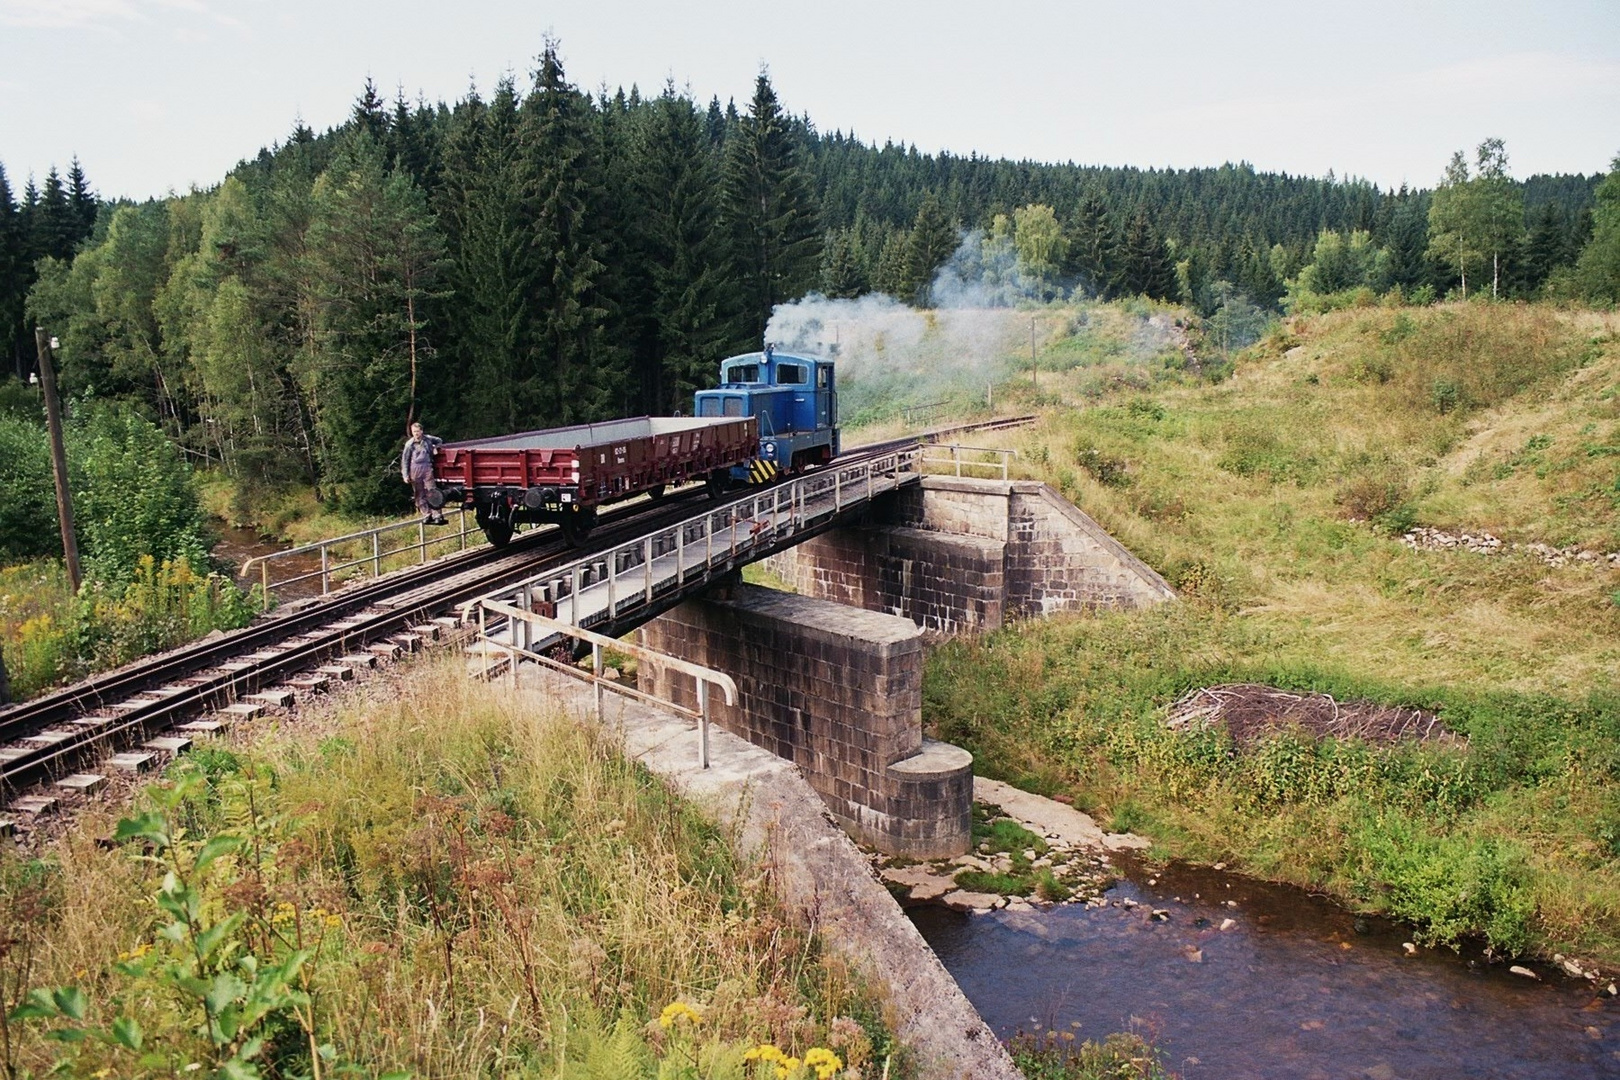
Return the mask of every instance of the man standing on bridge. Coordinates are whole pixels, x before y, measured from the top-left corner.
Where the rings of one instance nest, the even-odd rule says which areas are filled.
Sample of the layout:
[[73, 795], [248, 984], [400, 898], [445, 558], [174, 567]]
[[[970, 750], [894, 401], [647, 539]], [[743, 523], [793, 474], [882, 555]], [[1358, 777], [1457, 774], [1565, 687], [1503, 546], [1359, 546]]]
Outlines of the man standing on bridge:
[[402, 479], [412, 487], [417, 509], [424, 513], [424, 524], [445, 525], [448, 521], [429, 502], [429, 493], [437, 489], [433, 474], [433, 457], [435, 448], [443, 443], [443, 439], [425, 434], [422, 424], [414, 421], [410, 427], [410, 436], [406, 441], [400, 458]]

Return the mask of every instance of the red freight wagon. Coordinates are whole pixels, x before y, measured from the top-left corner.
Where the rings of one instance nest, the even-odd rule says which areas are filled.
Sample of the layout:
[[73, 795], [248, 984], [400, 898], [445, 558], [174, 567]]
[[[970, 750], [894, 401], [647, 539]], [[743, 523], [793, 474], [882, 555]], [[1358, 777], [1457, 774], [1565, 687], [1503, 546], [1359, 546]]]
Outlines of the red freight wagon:
[[598, 507], [644, 493], [659, 498], [666, 486], [704, 479], [715, 496], [723, 490], [731, 468], [754, 459], [760, 450], [757, 423], [753, 417], [701, 418], [640, 417], [443, 444], [434, 452], [435, 478], [445, 498], [473, 506], [478, 522], [494, 545], [505, 546], [518, 523], [557, 523], [571, 543], [578, 543], [594, 524]]

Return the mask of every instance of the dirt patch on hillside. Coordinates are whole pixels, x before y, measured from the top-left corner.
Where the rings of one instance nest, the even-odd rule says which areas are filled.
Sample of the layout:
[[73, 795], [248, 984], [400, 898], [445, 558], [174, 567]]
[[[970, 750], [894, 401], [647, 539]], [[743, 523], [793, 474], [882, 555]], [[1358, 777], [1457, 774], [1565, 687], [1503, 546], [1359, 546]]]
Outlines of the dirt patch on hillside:
[[1288, 730], [1300, 730], [1317, 737], [1358, 738], [1369, 742], [1388, 743], [1404, 740], [1458, 744], [1466, 740], [1445, 728], [1434, 713], [1415, 708], [1382, 705], [1365, 701], [1342, 702], [1327, 694], [1289, 692], [1259, 684], [1228, 684], [1196, 689], [1170, 706], [1166, 725], [1173, 729], [1194, 729], [1222, 725], [1239, 744], [1248, 744], [1266, 736]]

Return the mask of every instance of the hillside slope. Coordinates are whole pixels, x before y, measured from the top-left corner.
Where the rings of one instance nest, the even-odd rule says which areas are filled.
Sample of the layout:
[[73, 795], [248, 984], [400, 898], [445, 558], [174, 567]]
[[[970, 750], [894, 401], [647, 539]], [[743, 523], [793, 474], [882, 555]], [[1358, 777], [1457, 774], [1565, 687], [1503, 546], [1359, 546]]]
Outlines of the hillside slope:
[[[943, 646], [929, 658], [924, 715], [934, 734], [972, 749], [981, 772], [1058, 795], [1154, 839], [1158, 855], [1214, 862], [1333, 893], [1355, 906], [1412, 919], [1418, 939], [1444, 943], [1479, 934], [1500, 953], [1563, 951], [1620, 964], [1620, 557], [1620, 373], [1620, 319], [1541, 308], [1450, 306], [1431, 309], [1367, 309], [1292, 320], [1236, 359], [1229, 379], [1195, 382], [1160, 359], [1156, 368], [1090, 361], [1043, 379], [1043, 392], [1065, 400], [1021, 440], [1020, 468], [1060, 489], [1177, 586], [1185, 601], [1156, 610], [1036, 621]], [[1320, 736], [1274, 717], [1264, 738], [1239, 740], [1221, 727], [1171, 729], [1169, 706], [1201, 687], [1246, 682], [1421, 711], [1451, 734], [1433, 741], [1386, 744]]]

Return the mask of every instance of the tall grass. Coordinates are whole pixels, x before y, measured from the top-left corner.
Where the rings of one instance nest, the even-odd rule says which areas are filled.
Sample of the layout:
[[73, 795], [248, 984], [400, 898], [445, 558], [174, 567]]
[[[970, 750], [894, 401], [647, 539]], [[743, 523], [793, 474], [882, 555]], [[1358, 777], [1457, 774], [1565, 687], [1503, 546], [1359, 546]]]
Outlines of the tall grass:
[[234, 629], [247, 624], [259, 608], [255, 600], [219, 574], [199, 574], [184, 560], [156, 562], [150, 555], [137, 559], [131, 579], [114, 586], [98, 580], [86, 581], [77, 595], [71, 592], [60, 564], [43, 560], [0, 568], [0, 637], [14, 698], [25, 699], [58, 684], [190, 641], [214, 629]]
[[[458, 670], [440, 663], [414, 674], [403, 693], [346, 710], [320, 742], [289, 739], [256, 752], [205, 751], [161, 782], [123, 833], [144, 841], [107, 851], [91, 839], [114, 830], [92, 821], [43, 860], [5, 862], [6, 902], [27, 940], [7, 954], [6, 987], [81, 987], [88, 1004], [82, 1026], [108, 1032], [116, 1016], [135, 1016], [144, 1030], [141, 1053], [91, 1040], [64, 1046], [41, 1037], [52, 1020], [10, 1024], [12, 1064], [39, 1071], [66, 1059], [77, 1074], [162, 1075], [222, 1059], [227, 1049], [196, 1027], [203, 1007], [171, 970], [192, 962], [161, 902], [171, 871], [197, 890], [200, 923], [240, 914], [219, 949], [237, 958], [219, 971], [244, 978], [240, 958], [252, 955], [258, 972], [285, 961], [294, 943], [307, 954], [285, 1000], [261, 1025], [265, 1043], [253, 1062], [268, 1076], [407, 1071], [414, 1075], [677, 1075], [683, 1061], [721, 1076], [753, 1075], [746, 1048], [767, 1043], [801, 1059], [815, 1046], [832, 1047], [846, 1065], [881, 1059], [893, 1050], [872, 999], [771, 898], [765, 870], [735, 860], [727, 838], [593, 728], [560, 715], [535, 716], [498, 691], [465, 685]], [[154, 845], [158, 821], [173, 844]], [[206, 851], [230, 849], [199, 868]]]

